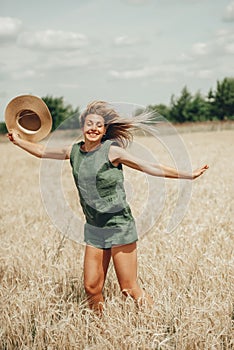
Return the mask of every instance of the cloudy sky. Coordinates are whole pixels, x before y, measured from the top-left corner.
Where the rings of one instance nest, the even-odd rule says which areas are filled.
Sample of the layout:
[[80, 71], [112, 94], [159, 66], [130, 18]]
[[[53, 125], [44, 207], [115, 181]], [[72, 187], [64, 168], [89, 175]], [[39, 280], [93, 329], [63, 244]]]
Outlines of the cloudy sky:
[[89, 102], [95, 99], [133, 103], [143, 105], [163, 103], [169, 104], [172, 93], [178, 95], [185, 84], [192, 93], [199, 90], [205, 95], [210, 87], [214, 87], [218, 79], [222, 80], [226, 76], [234, 76], [234, 1], [226, 0], [54, 0], [41, 0], [37, 2], [26, 0], [0, 0], [0, 120], [4, 120], [4, 111], [7, 104], [12, 98], [20, 94], [28, 93], [40, 96], [52, 95], [55, 97], [64, 96], [65, 102], [83, 108]]

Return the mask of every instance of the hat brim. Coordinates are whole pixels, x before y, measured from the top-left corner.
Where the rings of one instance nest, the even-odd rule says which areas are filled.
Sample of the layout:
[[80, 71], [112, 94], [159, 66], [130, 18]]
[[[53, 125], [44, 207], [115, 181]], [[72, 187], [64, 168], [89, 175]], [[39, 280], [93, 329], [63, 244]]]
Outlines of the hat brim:
[[8, 104], [5, 110], [5, 121], [8, 132], [16, 131], [20, 136], [21, 138], [32, 142], [36, 142], [41, 140], [45, 138], [50, 132], [52, 127], [52, 118], [49, 110], [47, 106], [44, 101], [40, 98], [36, 96], [30, 95], [20, 95], [11, 100]]

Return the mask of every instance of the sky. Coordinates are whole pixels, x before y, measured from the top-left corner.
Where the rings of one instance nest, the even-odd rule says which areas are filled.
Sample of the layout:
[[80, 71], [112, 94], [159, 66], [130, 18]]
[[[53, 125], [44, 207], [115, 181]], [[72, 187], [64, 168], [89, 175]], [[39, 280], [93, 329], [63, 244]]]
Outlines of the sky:
[[172, 94], [178, 96], [185, 85], [193, 95], [199, 90], [205, 97], [210, 88], [215, 88], [218, 80], [234, 76], [234, 1], [226, 0], [68, 0], [64, 1], [54, 0], [41, 0], [37, 2], [26, 0], [0, 0], [0, 121], [4, 121], [4, 111], [9, 101], [17, 95], [30, 94], [42, 97], [49, 95], [56, 97], [64, 97], [65, 104], [70, 104], [75, 108], [79, 106], [81, 110], [91, 101], [100, 99], [111, 102], [125, 102], [143, 106], [162, 103], [169, 105]]

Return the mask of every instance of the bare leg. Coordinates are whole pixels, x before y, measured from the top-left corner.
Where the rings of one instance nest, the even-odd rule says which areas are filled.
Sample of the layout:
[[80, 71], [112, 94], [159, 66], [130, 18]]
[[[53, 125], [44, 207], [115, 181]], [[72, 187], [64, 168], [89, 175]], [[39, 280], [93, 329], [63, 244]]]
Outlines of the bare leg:
[[88, 297], [89, 306], [93, 309], [101, 312], [103, 307], [103, 301], [104, 301], [102, 293], [103, 288], [108, 268], [111, 256], [111, 249], [104, 250], [91, 246], [86, 246], [84, 261], [84, 285], [86, 293]]
[[125, 295], [129, 295], [141, 305], [145, 300], [149, 305], [153, 305], [153, 301], [151, 297], [145, 293], [143, 291], [140, 287], [137, 282], [137, 257], [136, 242], [129, 244], [120, 246], [112, 247], [112, 257], [116, 273], [119, 283], [121, 290]]

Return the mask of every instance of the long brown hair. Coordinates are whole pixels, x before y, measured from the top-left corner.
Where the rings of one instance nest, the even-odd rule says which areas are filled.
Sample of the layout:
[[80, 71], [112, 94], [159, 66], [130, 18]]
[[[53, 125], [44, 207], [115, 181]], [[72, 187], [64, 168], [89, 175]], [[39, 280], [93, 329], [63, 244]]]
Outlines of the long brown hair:
[[122, 118], [112, 106], [108, 103], [104, 101], [94, 101], [89, 104], [80, 116], [80, 122], [82, 129], [85, 122], [86, 117], [90, 114], [95, 114], [99, 115], [103, 117], [106, 129], [106, 133], [102, 141], [109, 140], [114, 140], [121, 146], [125, 148], [132, 141], [133, 137], [133, 131], [140, 126], [140, 123], [147, 123], [149, 118], [149, 113], [143, 113], [137, 116], [130, 118]]

